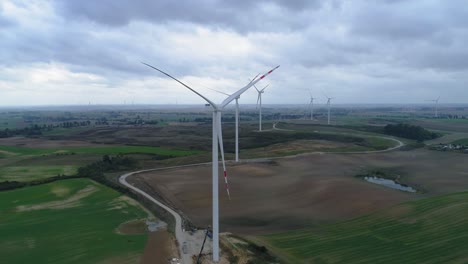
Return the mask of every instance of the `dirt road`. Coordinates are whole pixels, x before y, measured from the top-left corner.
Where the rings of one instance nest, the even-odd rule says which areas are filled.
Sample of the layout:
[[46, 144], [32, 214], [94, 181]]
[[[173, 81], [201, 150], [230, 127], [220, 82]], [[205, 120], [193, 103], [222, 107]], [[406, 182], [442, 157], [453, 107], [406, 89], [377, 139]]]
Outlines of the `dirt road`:
[[187, 243], [186, 238], [182, 229], [182, 220], [180, 215], [175, 211], [164, 204], [158, 201], [143, 191], [130, 184], [126, 180], [126, 178], [132, 175], [145, 172], [150, 172], [156, 169], [149, 169], [147, 170], [142, 170], [128, 173], [120, 176], [119, 181], [122, 184], [138, 193], [139, 193], [168, 212], [173, 215], [176, 221], [175, 226], [175, 235], [178, 242], [179, 250], [181, 258], [181, 263], [188, 264], [192, 263], [191, 257], [189, 254], [185, 254], [183, 248]]

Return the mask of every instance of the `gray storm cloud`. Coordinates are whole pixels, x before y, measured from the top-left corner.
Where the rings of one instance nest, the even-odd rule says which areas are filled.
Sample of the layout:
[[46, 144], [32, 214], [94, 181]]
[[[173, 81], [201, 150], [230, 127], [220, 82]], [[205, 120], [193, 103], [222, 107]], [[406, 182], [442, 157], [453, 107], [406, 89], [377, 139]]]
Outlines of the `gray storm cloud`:
[[[463, 1], [376, 1], [285, 1], [217, 1], [213, 0], [195, 1], [66, 1], [3, 1], [0, 5], [0, 89], [18, 90], [37, 85], [39, 103], [47, 102], [47, 93], [68, 88], [51, 86], [45, 82], [36, 83], [38, 68], [46, 66], [52, 75], [60, 73], [74, 80], [73, 89], [93, 89], [98, 94], [103, 93], [100, 89], [113, 88], [121, 94], [109, 95], [106, 102], [119, 101], [131, 84], [136, 97], [144, 89], [161, 89], [161, 77], [141, 65], [140, 61], [156, 64], [194, 85], [227, 87], [228, 90], [243, 84], [247, 78], [280, 63], [282, 68], [270, 79], [278, 86], [287, 88], [289, 93], [271, 92], [270, 103], [300, 103], [306, 90], [310, 88], [319, 93], [324, 89], [337, 95], [337, 102], [350, 103], [365, 103], [372, 98], [381, 103], [416, 102], [444, 92], [448, 102], [464, 102], [468, 97], [468, 91], [462, 87], [468, 82], [468, 11]], [[16, 96], [12, 91], [6, 100], [9, 104]], [[152, 98], [151, 102], [157, 103], [165, 100]]]
[[288, 28], [305, 27], [307, 21], [302, 21], [298, 14], [311, 12], [322, 7], [322, 1], [317, 0], [309, 1], [303, 0], [289, 1], [285, 0], [265, 1], [230, 1], [208, 0], [193, 1], [189, 0], [176, 1], [164, 0], [156, 1], [148, 0], [140, 1], [136, 4], [130, 0], [104, 0], [102, 1], [57, 1], [56, 6], [58, 10], [69, 17], [77, 19], [87, 19], [111, 26], [120, 26], [128, 24], [133, 20], [141, 20], [155, 23], [176, 22], [188, 22], [209, 25], [213, 27], [225, 27], [243, 32], [256, 31], [275, 31]]

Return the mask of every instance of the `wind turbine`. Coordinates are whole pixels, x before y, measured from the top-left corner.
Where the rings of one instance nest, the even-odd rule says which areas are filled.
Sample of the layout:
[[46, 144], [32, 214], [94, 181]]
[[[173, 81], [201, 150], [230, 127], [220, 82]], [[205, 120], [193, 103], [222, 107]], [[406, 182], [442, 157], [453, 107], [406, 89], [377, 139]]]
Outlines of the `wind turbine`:
[[435, 118], [438, 118], [438, 104], [440, 97], [440, 95], [437, 99], [433, 100], [427, 100], [425, 101], [430, 101], [435, 103], [435, 112], [434, 114]]
[[314, 99], [317, 99], [313, 97], [311, 92], [309, 88], [310, 98], [310, 100], [309, 107], [311, 111], [310, 116], [311, 120], [313, 120], [313, 103]]
[[328, 120], [327, 124], [330, 125], [330, 111], [331, 99], [335, 99], [331, 97], [328, 97], [325, 93], [325, 95], [327, 99], [328, 116]]
[[163, 74], [179, 83], [199, 96], [209, 103], [213, 110], [212, 144], [212, 193], [213, 202], [212, 206], [213, 212], [212, 226], [213, 234], [213, 262], [219, 262], [219, 206], [218, 183], [218, 144], [219, 144], [221, 155], [227, 194], [230, 200], [229, 186], [228, 188], [227, 176], [224, 158], [224, 153], [222, 137], [221, 116], [222, 110], [231, 102], [247, 90], [279, 67], [279, 65], [269, 71], [258, 78], [256, 78], [250, 82], [248, 84], [231, 95], [219, 104], [216, 104], [198, 92], [174, 77], [163, 71], [153, 66], [142, 62], [145, 65]]
[[254, 85], [254, 88], [257, 90], [258, 94], [257, 103], [257, 107], [259, 107], [259, 131], [262, 131], [262, 94], [263, 94], [265, 89], [269, 86], [269, 84], [264, 87], [264, 88], [260, 90]]
[[[236, 103], [235, 118], [235, 161], [238, 162], [239, 160], [239, 143], [238, 145], [239, 139], [238, 133], [239, 121], [239, 106], [238, 101], [240, 97], [241, 96], [239, 96], [235, 98]], [[231, 95], [217, 90], [213, 89], [209, 89], [225, 95], [229, 96]], [[258, 76], [259, 75], [257, 75], [254, 79]]]

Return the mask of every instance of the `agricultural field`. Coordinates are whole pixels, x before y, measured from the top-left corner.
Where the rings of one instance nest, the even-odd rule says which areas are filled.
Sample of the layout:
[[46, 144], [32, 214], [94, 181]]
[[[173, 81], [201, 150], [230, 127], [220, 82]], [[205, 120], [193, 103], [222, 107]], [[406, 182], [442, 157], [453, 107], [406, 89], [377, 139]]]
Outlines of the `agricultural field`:
[[[316, 243], [322, 229], [369, 217], [373, 221], [392, 208], [437, 198], [451, 193], [465, 191], [468, 184], [464, 154], [431, 151], [413, 140], [397, 138], [383, 134], [383, 126], [401, 122], [419, 124], [443, 136], [425, 143], [450, 142], [468, 139], [468, 131], [463, 120], [432, 119], [430, 109], [420, 116], [398, 112], [397, 110], [355, 109], [342, 108], [334, 110], [334, 125], [325, 125], [324, 109], [317, 109], [316, 121], [306, 120], [300, 109], [265, 108], [264, 131], [258, 133], [257, 112], [251, 109], [242, 112], [239, 130], [241, 164], [234, 164], [234, 134], [233, 111], [229, 108], [223, 115], [223, 133], [230, 185], [232, 200], [223, 195], [224, 186], [220, 181], [220, 222], [222, 231], [248, 237], [272, 245], [276, 252], [295, 263], [301, 258], [303, 248], [291, 249], [284, 245], [283, 235], [299, 235], [302, 230], [313, 233], [310, 244]], [[167, 109], [124, 109], [77, 111], [50, 111], [3, 114], [0, 118], [5, 118], [4, 126], [10, 129], [13, 121], [21, 129], [38, 123], [37, 130], [22, 130], [36, 135], [17, 135], [0, 138], [0, 181], [31, 181], [58, 175], [74, 175], [78, 168], [103, 159], [103, 155], [122, 154], [137, 161], [139, 169], [154, 168], [207, 162], [211, 161], [211, 123], [209, 114], [205, 109]], [[111, 217], [104, 202], [89, 203], [98, 199], [110, 199], [112, 190], [90, 181], [74, 179], [0, 193], [0, 205], [8, 212], [14, 212], [11, 225], [0, 225], [0, 232], [8, 226], [22, 230], [18, 225], [28, 223], [24, 218], [46, 221], [43, 212], [54, 210], [53, 216], [66, 223], [66, 214], [72, 214], [84, 224], [79, 228], [67, 225], [72, 231], [67, 233], [63, 226], [51, 232], [53, 238], [62, 239], [57, 232], [78, 237], [85, 242], [72, 249], [63, 248], [57, 258], [67, 258], [71, 255], [78, 255], [77, 262], [86, 257], [86, 253], [76, 251], [94, 238], [114, 241], [116, 224], [131, 220], [128, 210], [109, 210], [118, 215], [108, 225], [95, 220], [82, 220], [85, 206], [94, 213], [101, 205], [100, 219]], [[204, 227], [211, 224], [211, 166], [204, 165], [144, 173], [137, 177], [130, 177], [129, 181], [147, 192], [163, 198], [166, 202], [184, 213], [195, 226]], [[123, 252], [119, 235], [116, 244], [99, 252], [89, 251], [95, 258], [89, 263], [116, 262], [110, 256], [118, 257], [124, 263], [137, 261], [141, 256], [149, 262], [156, 257], [153, 253], [143, 253], [147, 236], [140, 234], [124, 240], [136, 244]], [[54, 253], [38, 246], [40, 242], [51, 248], [57, 247], [54, 242], [40, 240], [47, 230], [35, 230], [29, 225], [26, 230], [38, 236], [22, 238], [27, 233], [8, 231], [6, 239], [32, 249], [30, 256], [37, 258]], [[371, 171], [384, 171], [398, 178], [399, 182], [418, 189], [416, 193], [406, 193], [367, 182], [356, 176]], [[56, 209], [42, 209], [17, 212], [18, 208], [36, 208], [35, 204], [57, 205], [58, 201], [71, 202], [73, 206], [64, 208], [55, 216]], [[165, 244], [166, 252], [171, 252], [171, 236], [167, 234], [151, 235], [148, 241]], [[91, 185], [99, 190], [81, 198], [75, 204], [76, 194]], [[51, 191], [56, 184], [69, 188], [68, 194], [56, 194]], [[322, 259], [306, 255], [309, 261], [332, 261], [332, 257], [324, 255]], [[13, 255], [12, 263], [29, 261], [26, 256]], [[404, 148], [385, 152], [381, 151], [398, 146], [399, 140], [408, 145]], [[114, 170], [106, 179], [115, 181], [120, 172]], [[89, 231], [96, 226], [102, 226], [103, 235]], [[14, 245], [0, 253], [17, 252]], [[285, 120], [282, 116], [290, 116], [293, 120]], [[31, 225], [40, 225], [33, 220]], [[334, 238], [341, 239], [330, 231]]]
[[125, 234], [119, 231], [119, 226], [131, 220], [144, 219], [152, 216], [134, 201], [113, 190], [89, 180], [83, 179], [69, 179], [32, 187], [0, 192], [0, 216], [2, 220], [0, 226], [0, 253], [2, 257], [2, 262], [11, 263], [136, 263], [142, 254], [147, 238], [146, 232], [134, 234]]
[[63, 154], [93, 154], [102, 155], [109, 154], [107, 155], [126, 154], [149, 154], [156, 155], [175, 156], [173, 157], [190, 155], [200, 153], [196, 151], [173, 150], [156, 147], [140, 146], [106, 146], [84, 147], [73, 147], [51, 148], [31, 148], [27, 147], [5, 146], [0, 146], [0, 151], [7, 155], [11, 155], [13, 156], [17, 155], [21, 156], [30, 155], [40, 155]]
[[39, 165], [35, 166], [4, 166], [0, 167], [0, 181], [18, 181], [22, 182], [27, 181], [31, 181], [54, 176], [61, 175], [72, 175], [76, 173], [78, 166], [68, 165]]
[[179, 150], [147, 146], [126, 146], [95, 144], [86, 141], [60, 140], [53, 140], [34, 138], [13, 137], [13, 138], [0, 139], [0, 181], [27, 181], [40, 179], [60, 175], [74, 175], [80, 167], [101, 159], [103, 155], [131, 155], [150, 160], [156, 157], [162, 158], [179, 157], [194, 155], [202, 152], [193, 150]]
[[462, 138], [464, 139], [459, 139], [452, 142], [452, 144], [463, 145], [468, 145], [468, 138]]
[[[228, 163], [228, 171], [232, 200], [228, 200], [226, 195], [220, 194], [221, 227], [225, 230], [243, 234], [255, 232], [262, 233], [287, 229], [301, 228], [322, 223], [348, 219], [406, 201], [455, 192], [463, 191], [468, 184], [466, 158], [465, 154], [436, 152], [424, 149], [418, 149], [409, 151], [396, 151], [384, 153], [354, 154], [313, 154], [256, 163], [252, 162], [238, 164]], [[149, 191], [161, 194], [176, 207], [182, 209], [197, 226], [206, 226], [210, 220], [211, 202], [210, 198], [211, 172], [209, 165], [149, 172], [132, 179], [143, 188], [152, 187]], [[402, 182], [417, 189], [418, 193], [406, 193], [366, 182], [355, 176], [363, 172], [376, 169], [390, 171], [400, 176]], [[221, 182], [219, 190], [224, 190]]]
[[464, 263], [468, 257], [466, 246], [468, 242], [468, 218], [465, 214], [468, 210], [468, 192], [463, 192], [403, 203], [397, 206], [365, 216], [346, 221], [333, 224], [321, 225], [315, 228], [305, 229], [267, 235], [260, 238], [273, 248], [290, 263]]

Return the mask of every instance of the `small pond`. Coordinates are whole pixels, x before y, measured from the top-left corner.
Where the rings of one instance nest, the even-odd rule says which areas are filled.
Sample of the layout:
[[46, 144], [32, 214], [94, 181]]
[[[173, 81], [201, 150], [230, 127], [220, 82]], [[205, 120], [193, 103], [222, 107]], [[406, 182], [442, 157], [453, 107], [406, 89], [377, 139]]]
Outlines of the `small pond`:
[[363, 179], [369, 182], [385, 186], [386, 187], [408, 192], [416, 192], [417, 190], [409, 186], [403, 185], [398, 183], [393, 180], [383, 178], [372, 176], [367, 176]]

